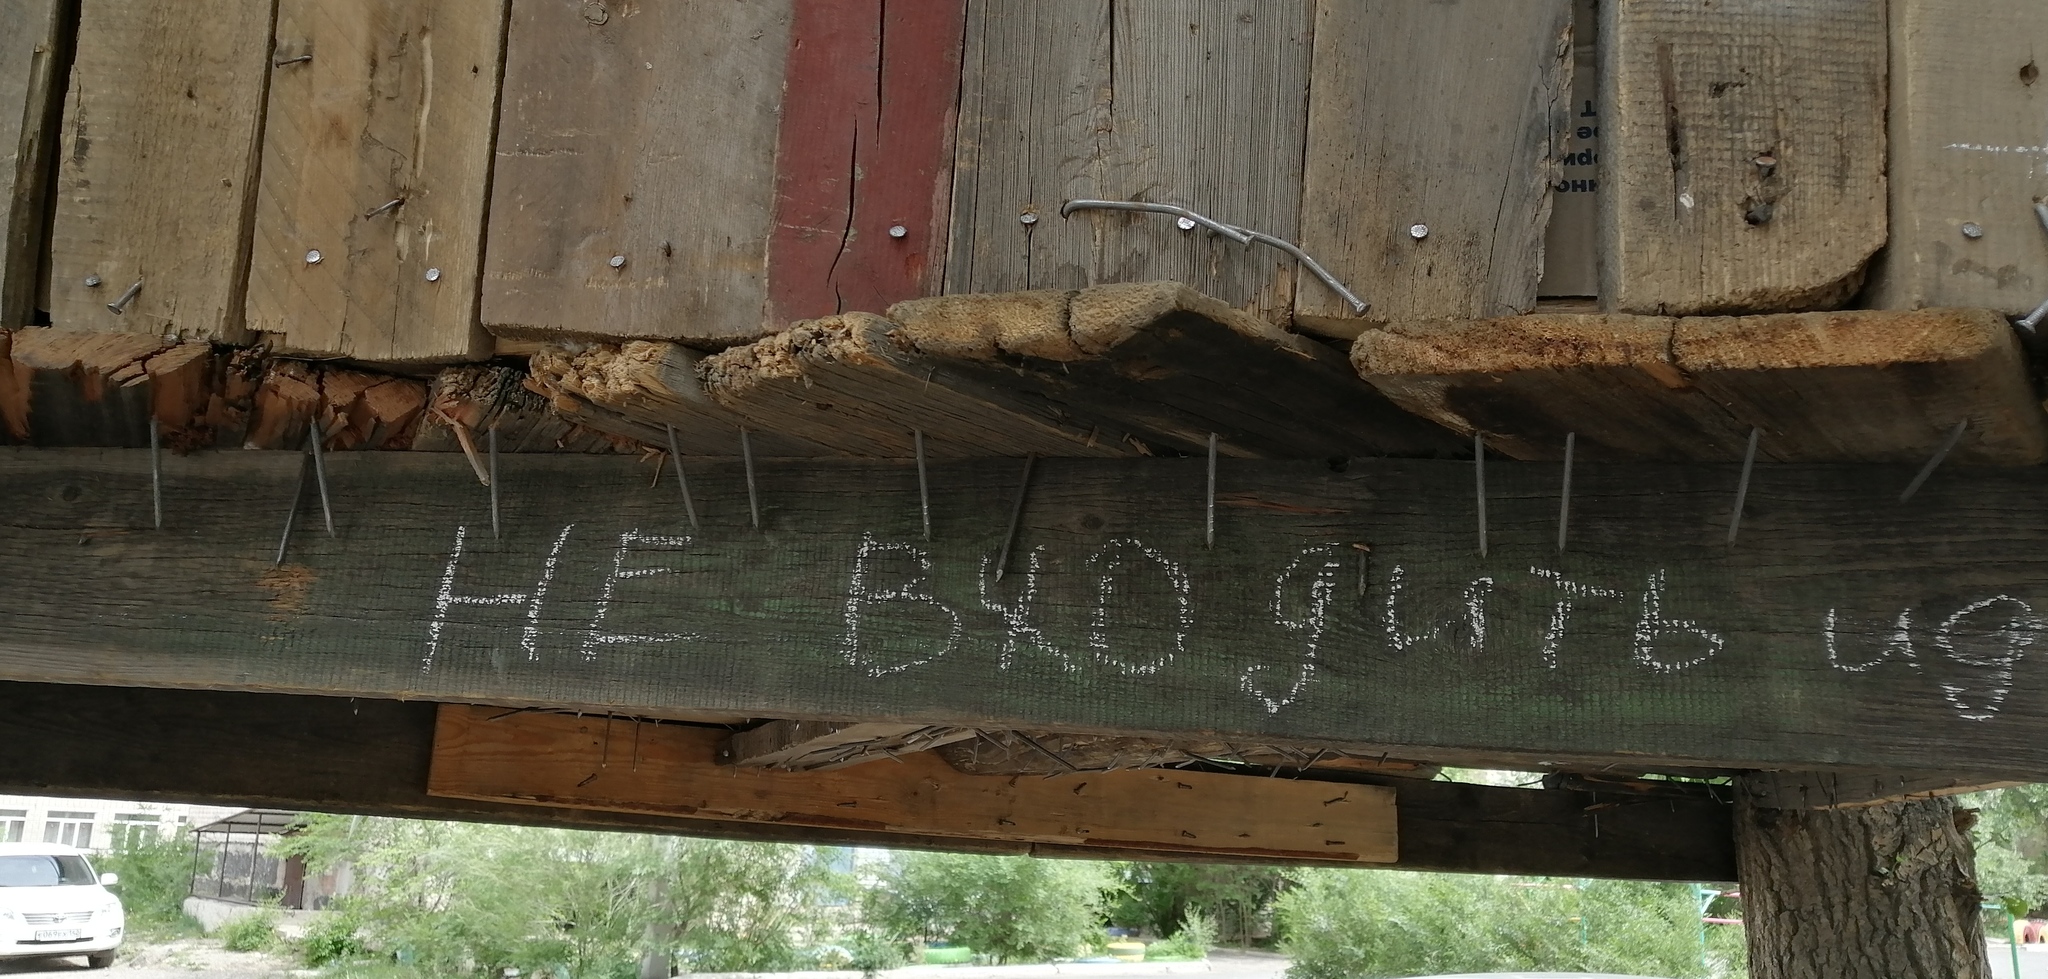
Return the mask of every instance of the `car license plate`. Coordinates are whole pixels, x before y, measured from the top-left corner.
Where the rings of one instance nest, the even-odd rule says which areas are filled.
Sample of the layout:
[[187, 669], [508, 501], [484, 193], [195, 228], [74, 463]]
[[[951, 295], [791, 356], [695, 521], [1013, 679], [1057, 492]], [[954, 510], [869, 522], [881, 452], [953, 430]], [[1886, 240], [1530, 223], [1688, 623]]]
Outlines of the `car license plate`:
[[81, 929], [45, 929], [35, 931], [35, 941], [47, 942], [75, 941], [81, 937]]

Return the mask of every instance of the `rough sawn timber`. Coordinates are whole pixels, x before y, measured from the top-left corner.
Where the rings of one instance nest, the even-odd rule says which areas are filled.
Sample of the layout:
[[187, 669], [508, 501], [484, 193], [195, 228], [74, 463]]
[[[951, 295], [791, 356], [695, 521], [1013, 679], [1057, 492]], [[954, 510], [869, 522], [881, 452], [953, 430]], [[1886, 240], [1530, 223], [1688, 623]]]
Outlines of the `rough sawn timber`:
[[[675, 430], [675, 449], [686, 456], [738, 456], [741, 451], [737, 432], [748, 420], [714, 401], [706, 393], [697, 372], [704, 354], [667, 341], [631, 341], [621, 344], [577, 344], [573, 348], [548, 346], [530, 357], [527, 387], [545, 397], [556, 414], [582, 425], [634, 439], [665, 454], [669, 449], [668, 430]], [[753, 451], [761, 457], [799, 457], [829, 454], [824, 447], [777, 431], [750, 432]]]
[[[1371, 322], [1512, 315], [1532, 310], [1544, 265], [1544, 240], [1568, 125], [1572, 55], [1572, 0], [1467, 0], [1461, 3], [1416, 3], [1405, 0], [1319, 0], [1316, 16], [1300, 245], [1372, 307], [1362, 315], [1305, 273], [1298, 280], [1295, 316], [1303, 330], [1349, 338]], [[1428, 230], [1419, 240], [1410, 231], [1419, 224]]]
[[428, 793], [459, 798], [775, 822], [787, 824], [1116, 849], [1177, 850], [1282, 859], [1392, 864], [1398, 856], [1394, 791], [1382, 786], [1274, 780], [1254, 792], [1241, 776], [1172, 771], [1104, 772], [1069, 781], [960, 774], [927, 752], [845, 769], [793, 771], [719, 764], [724, 732], [711, 728], [662, 725], [599, 716], [528, 713], [505, 717], [497, 708], [448, 705], [439, 714]]
[[[1875, 303], [1886, 308], [1977, 306], [2019, 315], [2048, 299], [2048, 238], [2031, 205], [2048, 197], [2048, 55], [2039, 40], [2048, 34], [2048, 6], [2031, 0], [1895, 0], [1890, 5], [1890, 55], [1889, 174], [1891, 235], [1873, 287]], [[1967, 223], [1982, 228], [1982, 237], [1969, 238], [1962, 231]]]
[[1729, 0], [1708, 5], [1689, 0], [1614, 0], [1602, 6], [1603, 165], [1602, 301], [1610, 311], [1670, 315], [1776, 312], [1833, 308], [1847, 302], [1863, 284], [1866, 262], [1887, 242], [1885, 128], [1887, 45], [1885, 4], [1868, 0]]
[[477, 297], [507, 0], [280, 0], [247, 299], [248, 327], [276, 335], [279, 349], [372, 361], [443, 361], [472, 359], [490, 352], [489, 338], [477, 325]]
[[1294, 240], [1299, 227], [1313, 0], [1161, 0], [1157, 2], [972, 0], [968, 8], [946, 292], [967, 293], [1080, 288], [1102, 283], [1174, 279], [1273, 322], [1286, 322], [1294, 299], [1295, 261], [1265, 246], [1242, 246], [1206, 232], [1182, 232], [1169, 215], [1083, 210], [1062, 221], [1061, 206], [1069, 199], [1141, 200], [1186, 206], [1219, 221]]
[[[227, 692], [0, 682], [0, 739], [39, 747], [37, 751], [0, 753], [0, 788], [21, 794], [215, 803], [375, 815], [445, 818], [760, 840], [1075, 857], [1112, 855], [1088, 848], [882, 833], [855, 827], [827, 828], [443, 798], [426, 795], [437, 705], [425, 702]], [[1586, 793], [1402, 779], [1389, 782], [1396, 794], [1402, 869], [1684, 881], [1732, 879], [1734, 860], [1729, 806], [1696, 802], [1614, 807], [1591, 820]], [[1197, 853], [1120, 849], [1116, 859], [1226, 862], [1235, 858]], [[699, 715], [694, 724], [738, 720]]]
[[974, 730], [876, 721], [845, 723], [791, 720], [772, 720], [728, 736], [715, 755], [720, 763], [746, 767], [771, 767], [789, 770], [828, 770], [930, 749], [978, 736]]
[[1858, 808], [1917, 799], [1928, 799], [2001, 788], [2021, 783], [1989, 776], [1949, 775], [1898, 776], [1880, 772], [1754, 772], [1741, 778], [1738, 785], [1753, 806], [1782, 809], [1817, 809]]
[[481, 303], [482, 322], [498, 335], [546, 337], [563, 334], [729, 341], [762, 335], [767, 301], [767, 255], [775, 205], [777, 144], [793, 2], [632, 3], [534, 0], [513, 5], [509, 24]]
[[77, 0], [13, 0], [0, 8], [0, 330], [29, 325], [38, 298], [50, 183], [50, 165], [60, 122], [64, 77], [74, 40]]
[[[231, 342], [245, 339], [244, 301], [273, 15], [273, 0], [221, 0], [199, 16], [182, 0], [84, 0], [60, 143], [56, 212], [52, 241], [51, 318], [59, 328], [133, 332]], [[138, 280], [143, 288], [118, 316], [107, 308]]]
[[149, 444], [149, 420], [157, 419], [163, 445], [180, 450], [211, 446], [224, 415], [222, 360], [208, 343], [177, 341], [131, 333], [98, 333], [32, 328], [0, 335], [0, 440], [43, 446], [143, 447]]
[[1040, 460], [1003, 580], [993, 575], [1018, 477], [1014, 459], [931, 466], [932, 541], [922, 540], [916, 471], [909, 463], [756, 462], [763, 528], [751, 528], [742, 466], [705, 462], [689, 472], [704, 528], [693, 533], [672, 490], [630, 459], [508, 454], [500, 459], [503, 540], [491, 539], [489, 497], [466, 467], [425, 453], [332, 453], [326, 464], [338, 535], [300, 533], [280, 569], [269, 524], [250, 525], [249, 500], [289, 501], [303, 461], [298, 453], [234, 452], [165, 457], [165, 533], [149, 531], [149, 459], [141, 450], [0, 450], [1, 676], [15, 679], [404, 697], [662, 713], [676, 711], [1173, 737], [1306, 740], [1427, 761], [1454, 753], [1496, 767], [1688, 767], [2048, 776], [2048, 722], [2037, 650], [2048, 570], [2048, 490], [2035, 470], [1943, 467], [1907, 506], [1895, 499], [1918, 466], [1759, 466], [1739, 547], [1724, 539], [1738, 466], [1599, 464], [1576, 472], [1569, 550], [1555, 551], [1556, 466], [1488, 465], [1489, 556], [1476, 554], [1470, 463], [1355, 459], [1340, 473], [1324, 463], [1221, 460], [1215, 548], [1204, 548], [1204, 460]]
[[1048, 732], [979, 732], [976, 736], [935, 749], [954, 768], [972, 774], [1052, 774], [1198, 764], [1269, 772], [1280, 770], [1328, 772], [1338, 771], [1404, 778], [1436, 778], [1441, 766], [1408, 760], [1388, 758], [1382, 753], [1345, 752], [1303, 742], [1291, 744], [1245, 743], [1199, 738], [1169, 741], [1102, 735], [1073, 735]]
[[1490, 446], [1516, 459], [1561, 459], [1567, 433], [1576, 433], [1581, 459], [1741, 460], [1752, 425], [1761, 428], [1759, 458], [1787, 462], [1923, 462], [1946, 440], [1959, 420], [1969, 424], [1952, 458], [1967, 463], [2031, 465], [2048, 458], [2048, 430], [2013, 330], [2003, 318], [1987, 310], [1926, 310], [1913, 312], [1853, 311], [1766, 316], [1669, 318], [1616, 315], [1537, 315], [1491, 320], [1402, 324], [1362, 334], [1351, 354], [1359, 373], [1399, 405], [1459, 432], [1484, 432]]

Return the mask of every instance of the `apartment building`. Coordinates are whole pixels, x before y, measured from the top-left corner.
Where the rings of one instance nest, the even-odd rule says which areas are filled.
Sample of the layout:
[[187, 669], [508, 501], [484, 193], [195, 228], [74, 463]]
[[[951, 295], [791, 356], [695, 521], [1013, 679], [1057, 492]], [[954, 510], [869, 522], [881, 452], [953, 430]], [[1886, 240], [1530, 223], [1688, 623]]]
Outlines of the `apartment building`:
[[231, 807], [112, 800], [0, 795], [0, 842], [51, 842], [102, 852], [118, 848], [138, 834], [173, 835], [182, 827], [203, 825], [238, 810]]

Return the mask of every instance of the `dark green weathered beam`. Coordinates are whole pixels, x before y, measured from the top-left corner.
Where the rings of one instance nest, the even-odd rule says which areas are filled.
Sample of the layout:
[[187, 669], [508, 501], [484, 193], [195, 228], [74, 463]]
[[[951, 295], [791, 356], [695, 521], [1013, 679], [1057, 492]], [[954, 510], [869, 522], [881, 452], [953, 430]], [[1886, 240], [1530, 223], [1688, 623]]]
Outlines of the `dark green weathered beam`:
[[1022, 466], [1002, 459], [932, 469], [933, 541], [923, 540], [913, 467], [828, 461], [762, 465], [763, 530], [751, 529], [740, 468], [703, 463], [689, 472], [706, 523], [692, 532], [670, 484], [625, 460], [509, 456], [502, 461], [503, 539], [492, 539], [486, 494], [458, 458], [354, 452], [327, 459], [338, 536], [325, 536], [310, 486], [285, 566], [270, 566], [299, 457], [234, 451], [165, 460], [166, 529], [150, 531], [147, 454], [116, 450], [9, 450], [0, 467], [0, 677], [63, 682], [202, 687], [604, 708], [647, 715], [706, 709], [762, 717], [881, 719], [1006, 729], [1291, 738], [1394, 748], [1398, 757], [1641, 769], [1662, 765], [2048, 776], [2048, 683], [2034, 656], [2048, 590], [2048, 484], [2037, 470], [1941, 470], [1906, 506], [1895, 499], [1911, 467], [1760, 466], [1738, 543], [1726, 542], [1734, 466], [1582, 466], [1576, 474], [1569, 549], [1556, 551], [1557, 466], [1489, 464], [1489, 554], [1477, 554], [1472, 464], [1456, 462], [1222, 463], [1215, 549], [1203, 547], [1204, 462], [1040, 460], [1005, 577], [993, 574]]

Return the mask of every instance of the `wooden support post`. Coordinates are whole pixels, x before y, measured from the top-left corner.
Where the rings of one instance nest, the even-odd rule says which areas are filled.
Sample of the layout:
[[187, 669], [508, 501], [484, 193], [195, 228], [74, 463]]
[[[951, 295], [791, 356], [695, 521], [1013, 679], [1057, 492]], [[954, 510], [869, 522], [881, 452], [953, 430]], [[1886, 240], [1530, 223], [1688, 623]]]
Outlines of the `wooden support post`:
[[[231, 342], [245, 340], [244, 302], [266, 83], [272, 46], [273, 0], [222, 0], [198, 16], [181, 0], [85, 0], [63, 125], [52, 257], [51, 317], [58, 328], [134, 332]], [[141, 289], [121, 301], [138, 281]]]
[[1274, 322], [1287, 321], [1298, 271], [1288, 255], [1262, 245], [1248, 248], [1201, 230], [1182, 231], [1170, 215], [1084, 210], [1062, 220], [1061, 207], [1069, 199], [1145, 200], [1183, 205], [1221, 221], [1292, 240], [1298, 234], [1313, 0], [1175, 0], [1133, 4], [1099, 0], [975, 0], [968, 13], [947, 291], [957, 293], [1079, 288], [1099, 283], [1172, 279]]
[[276, 335], [279, 349], [372, 361], [448, 361], [489, 355], [491, 341], [477, 325], [477, 296], [507, 0], [279, 0], [247, 305], [248, 327]]
[[50, 168], [60, 119], [65, 74], [69, 67], [77, 9], [77, 0], [13, 0], [0, 9], [0, 331], [31, 324], [38, 298], [49, 204]]
[[1602, 4], [1601, 63], [1605, 120], [1602, 128], [1603, 304], [1612, 311], [1657, 314], [1776, 312], [1836, 308], [1863, 285], [1866, 261], [1886, 242], [1885, 153], [1886, 18], [1884, 4], [1867, 0], [1747, 0], [1710, 4], [1679, 0], [1612, 0]]
[[1990, 972], [1979, 908], [1982, 899], [1974, 878], [1974, 853], [1966, 831], [1968, 815], [1944, 797], [1857, 808], [1811, 811], [1764, 808], [1741, 797], [1736, 802], [1736, 845], [1749, 949], [1749, 975], [1758, 979], [1989, 979]]
[[1362, 314], [1306, 274], [1298, 277], [1296, 319], [1303, 328], [1332, 336], [1353, 337], [1368, 323], [1433, 318], [1513, 315], [1533, 309], [1543, 266], [1543, 244], [1566, 131], [1572, 49], [1572, 0], [1491, 0], [1450, 4], [1379, 0], [1321, 0], [1316, 11], [1314, 76], [1310, 91], [1301, 245], [1373, 307]]

